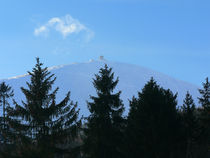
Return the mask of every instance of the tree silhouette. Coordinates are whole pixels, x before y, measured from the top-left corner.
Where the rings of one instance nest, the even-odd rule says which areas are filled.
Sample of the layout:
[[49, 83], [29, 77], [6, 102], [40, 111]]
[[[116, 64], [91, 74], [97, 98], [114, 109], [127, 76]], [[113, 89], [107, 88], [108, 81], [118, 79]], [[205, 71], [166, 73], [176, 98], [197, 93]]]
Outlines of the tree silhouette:
[[160, 157], [169, 157], [174, 154], [175, 154], [177, 145], [176, 143], [177, 139], [177, 132], [178, 128], [177, 127], [178, 123], [177, 116], [177, 111], [176, 107], [177, 105], [176, 96], [170, 90], [166, 90], [161, 87], [155, 82], [153, 78], [143, 87], [142, 92], [138, 92], [138, 97], [133, 97], [130, 103], [130, 109], [128, 117], [128, 123], [126, 131], [127, 149], [128, 157], [136, 158], [141, 157], [149, 158]]
[[196, 110], [194, 102], [192, 98], [192, 97], [188, 91], [184, 100], [184, 105], [183, 103], [182, 109], [183, 121], [185, 134], [186, 146], [186, 158], [192, 158], [193, 156], [193, 145], [195, 144], [197, 135], [198, 127], [198, 125], [196, 115]]
[[12, 97], [13, 95], [14, 97], [14, 94], [12, 88], [4, 82], [3, 81], [0, 85], [0, 102], [3, 109], [3, 129], [5, 129], [6, 125], [5, 121], [6, 115], [6, 108], [9, 104], [8, 99]]
[[80, 120], [78, 120], [78, 114], [77, 105], [70, 101], [70, 92], [68, 92], [64, 99], [57, 104], [56, 103], [56, 94], [58, 90], [58, 87], [52, 91], [52, 86], [56, 79], [53, 74], [48, 71], [47, 67], [42, 68], [42, 62], [41, 64], [38, 57], [37, 62], [32, 72], [28, 72], [31, 77], [29, 82], [27, 82], [28, 89], [21, 87], [21, 89], [25, 96], [26, 101], [22, 101], [22, 106], [15, 102], [15, 108], [8, 108], [9, 120], [10, 127], [12, 128], [13, 140], [11, 141], [17, 144], [16, 147], [17, 152], [20, 157], [32, 157], [30, 156], [42, 158], [53, 157], [60, 155], [70, 154], [73, 150], [70, 145], [75, 141], [79, 125], [80, 125]]
[[114, 81], [114, 73], [112, 73], [112, 69], [105, 65], [105, 67], [100, 69], [99, 74], [95, 74], [95, 79], [93, 79], [93, 84], [96, 89], [97, 97], [93, 96], [89, 97], [94, 101], [92, 102], [88, 102], [88, 108], [90, 112], [90, 116], [87, 118], [87, 122], [86, 127], [84, 131], [86, 136], [84, 142], [84, 151], [85, 157], [96, 158], [113, 158], [122, 157], [122, 152], [120, 148], [120, 145], [122, 141], [122, 127], [124, 120], [122, 116], [123, 110], [124, 112], [124, 107], [120, 98], [121, 92], [113, 93], [114, 90], [118, 82], [118, 78]]
[[200, 114], [200, 118], [201, 128], [201, 136], [203, 144], [209, 149], [206, 149], [210, 151], [210, 84], [208, 78], [206, 78], [206, 80], [203, 84], [203, 89], [199, 89], [199, 91], [201, 95], [202, 96], [198, 98], [200, 103], [202, 107]]

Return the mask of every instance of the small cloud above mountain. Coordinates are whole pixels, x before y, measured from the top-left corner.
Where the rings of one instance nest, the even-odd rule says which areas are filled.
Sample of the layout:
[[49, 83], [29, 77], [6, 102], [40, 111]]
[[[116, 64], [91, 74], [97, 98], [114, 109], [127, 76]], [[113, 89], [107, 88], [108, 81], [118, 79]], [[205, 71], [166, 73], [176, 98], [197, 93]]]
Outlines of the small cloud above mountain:
[[94, 32], [88, 28], [78, 20], [73, 18], [71, 15], [67, 14], [66, 16], [62, 17], [54, 17], [48, 20], [45, 24], [38, 27], [34, 29], [34, 35], [36, 36], [45, 35], [45, 36], [49, 34], [50, 32], [50, 31], [54, 30], [58, 32], [65, 38], [70, 35], [72, 34], [85, 33], [86, 37], [86, 38], [88, 41], [92, 39], [94, 35]]

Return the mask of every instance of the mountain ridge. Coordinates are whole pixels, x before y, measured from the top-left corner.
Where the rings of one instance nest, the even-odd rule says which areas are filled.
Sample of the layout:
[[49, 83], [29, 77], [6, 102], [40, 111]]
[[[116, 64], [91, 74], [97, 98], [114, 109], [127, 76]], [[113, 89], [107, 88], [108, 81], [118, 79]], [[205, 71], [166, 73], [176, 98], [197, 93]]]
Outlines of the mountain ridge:
[[[121, 97], [125, 105], [127, 114], [129, 106], [127, 101], [133, 97], [131, 96], [136, 96], [138, 91], [141, 91], [145, 83], [152, 77], [155, 79], [160, 86], [166, 89], [171, 89], [173, 93], [179, 92], [177, 98], [179, 106], [181, 105], [187, 91], [191, 93], [197, 104], [197, 98], [199, 95], [198, 89], [199, 87], [185, 81], [179, 80], [164, 74], [160, 72], [155, 71], [148, 68], [136, 65], [125, 63], [116, 62], [112, 62], [105, 60], [90, 60], [89, 62], [79, 63], [75, 63], [50, 67], [47, 69], [57, 77], [54, 88], [58, 86], [59, 90], [57, 95], [58, 101], [61, 100], [68, 91], [71, 91], [71, 97], [74, 102], [78, 100], [78, 105], [81, 110], [81, 114], [86, 116], [89, 113], [87, 107], [86, 101], [90, 101], [89, 99], [89, 95], [96, 95], [95, 89], [92, 84], [92, 79], [94, 78], [94, 74], [97, 74], [100, 68], [106, 64], [113, 69], [114, 74], [115, 72], [115, 77], [119, 77], [119, 83], [116, 88], [116, 91], [121, 90], [122, 92]], [[24, 100], [24, 96], [21, 92], [20, 87], [26, 87], [26, 81], [29, 81], [29, 76], [26, 74], [24, 75], [17, 76], [6, 79], [1, 79], [0, 82], [4, 81], [11, 86], [14, 90], [15, 95], [14, 98], [19, 103]]]

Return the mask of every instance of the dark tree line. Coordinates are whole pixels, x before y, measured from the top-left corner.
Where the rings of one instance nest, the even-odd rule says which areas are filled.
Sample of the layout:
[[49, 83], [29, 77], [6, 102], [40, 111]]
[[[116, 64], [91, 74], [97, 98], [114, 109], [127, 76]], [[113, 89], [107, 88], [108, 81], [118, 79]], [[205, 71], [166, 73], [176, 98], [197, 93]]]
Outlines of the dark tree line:
[[25, 100], [20, 104], [13, 100], [13, 106], [9, 105], [9, 100], [14, 94], [12, 88], [4, 82], [0, 84], [0, 104], [2, 107], [2, 113], [0, 119], [0, 158], [102, 158], [199, 158], [210, 158], [210, 84], [207, 78], [203, 84], [203, 88], [199, 90], [200, 94], [199, 101], [199, 105], [195, 105], [192, 97], [188, 91], [182, 105], [178, 107], [177, 100], [177, 94], [173, 94], [171, 90], [162, 88], [152, 77], [145, 85], [143, 89], [139, 92], [137, 96], [132, 98], [129, 102], [130, 107], [128, 116], [124, 116], [124, 104], [120, 98], [121, 92], [115, 90], [120, 78], [115, 78], [111, 68], [106, 65], [95, 76], [93, 80], [93, 85], [96, 90], [96, 96], [90, 96], [91, 102], [86, 102], [90, 115], [85, 118], [78, 118], [79, 114], [79, 110], [76, 103], [70, 100], [70, 92], [68, 92], [60, 102], [56, 103], [56, 95], [59, 89], [58, 87], [53, 90], [53, 85], [56, 79], [56, 77], [48, 71], [47, 67], [43, 67], [38, 58], [35, 66], [29, 74], [31, 82], [27, 82], [27, 88], [21, 87], [22, 92], [25, 96]]

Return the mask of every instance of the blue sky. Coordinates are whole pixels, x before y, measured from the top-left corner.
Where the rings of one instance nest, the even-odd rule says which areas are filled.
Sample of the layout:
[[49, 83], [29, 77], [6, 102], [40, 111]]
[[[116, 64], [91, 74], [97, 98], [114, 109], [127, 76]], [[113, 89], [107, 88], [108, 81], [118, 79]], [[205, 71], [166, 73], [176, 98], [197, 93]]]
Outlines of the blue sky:
[[96, 59], [101, 55], [105, 56], [106, 60], [130, 63], [140, 65], [169, 75], [176, 78], [200, 85], [210, 73], [210, 1], [200, 0], [71, 0], [21, 0], [17, 1], [11, 0], [0, 0], [0, 60], [0, 78], [5, 78], [22, 74], [31, 69], [35, 63], [35, 57], [39, 56], [46, 66], [50, 66], [70, 63], [75, 62], [85, 62], [91, 59]]

